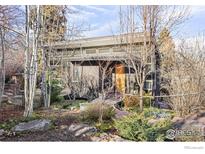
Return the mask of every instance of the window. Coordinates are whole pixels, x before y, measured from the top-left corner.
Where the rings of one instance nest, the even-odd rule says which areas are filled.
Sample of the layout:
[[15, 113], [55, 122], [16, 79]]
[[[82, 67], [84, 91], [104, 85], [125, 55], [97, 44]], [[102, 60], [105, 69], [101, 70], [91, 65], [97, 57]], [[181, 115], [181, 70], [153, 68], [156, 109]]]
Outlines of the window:
[[113, 50], [113, 52], [126, 52], [126, 50], [122, 47], [114, 47]]
[[101, 48], [100, 50], [99, 48], [99, 53], [108, 53], [109, 52], [109, 48]]
[[86, 49], [86, 54], [92, 54], [96, 53], [96, 49]]
[[152, 88], [153, 82], [152, 80], [146, 80], [144, 84], [144, 89], [146, 90], [150, 90], [151, 92]]
[[73, 74], [72, 72], [73, 76], [72, 78], [73, 82], [77, 82], [80, 81], [81, 71], [81, 66], [74, 64], [73, 67]]

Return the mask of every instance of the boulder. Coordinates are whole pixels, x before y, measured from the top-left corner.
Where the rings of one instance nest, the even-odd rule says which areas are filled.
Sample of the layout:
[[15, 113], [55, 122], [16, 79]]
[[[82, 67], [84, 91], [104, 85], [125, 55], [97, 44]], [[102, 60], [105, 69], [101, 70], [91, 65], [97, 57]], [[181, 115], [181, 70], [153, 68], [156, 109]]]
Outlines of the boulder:
[[51, 121], [46, 119], [42, 119], [38, 120], [34, 120], [26, 123], [20, 123], [13, 128], [12, 127], [12, 131], [18, 132], [29, 131], [40, 131], [47, 130], [51, 124]]
[[77, 136], [88, 135], [89, 133], [89, 135], [95, 132], [96, 132], [96, 128], [94, 127], [88, 126], [90, 125], [82, 124], [72, 124], [68, 129], [68, 131], [72, 132], [77, 138]]
[[7, 95], [3, 95], [1, 99], [3, 99], [0, 101], [4, 102], [8, 102], [9, 100], [8, 96]]
[[198, 123], [204, 124], [205, 126], [205, 117], [201, 117], [199, 118], [198, 118], [197, 122], [198, 120]]
[[5, 132], [3, 129], [0, 129], [0, 136], [3, 136]]

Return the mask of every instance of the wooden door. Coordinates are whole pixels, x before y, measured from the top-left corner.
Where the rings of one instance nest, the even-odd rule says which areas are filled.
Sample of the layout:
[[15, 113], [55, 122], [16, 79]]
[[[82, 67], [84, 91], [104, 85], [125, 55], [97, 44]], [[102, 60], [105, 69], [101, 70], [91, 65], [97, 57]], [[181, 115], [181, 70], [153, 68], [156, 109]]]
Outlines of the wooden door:
[[119, 64], [115, 66], [115, 71], [116, 77], [115, 81], [116, 79], [115, 83], [116, 81], [116, 90], [119, 92], [124, 93], [125, 91], [125, 66], [124, 68], [123, 64]]

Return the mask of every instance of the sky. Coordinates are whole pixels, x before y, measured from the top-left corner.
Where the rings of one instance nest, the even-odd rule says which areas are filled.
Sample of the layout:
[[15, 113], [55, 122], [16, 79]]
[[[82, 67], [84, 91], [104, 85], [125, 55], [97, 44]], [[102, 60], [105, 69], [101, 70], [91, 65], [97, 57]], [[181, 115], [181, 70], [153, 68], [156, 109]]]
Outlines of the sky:
[[[85, 37], [93, 37], [111, 35], [116, 34], [119, 30], [119, 5], [105, 5], [107, 6], [100, 5], [96, 6], [92, 5], [86, 5], [80, 6], [74, 5], [76, 6], [71, 6], [73, 10], [75, 10], [77, 13], [71, 16], [71, 20], [76, 23], [84, 23], [82, 24], [90, 30], [84, 32], [83, 35]], [[184, 23], [178, 27], [178, 33], [173, 37], [179, 37], [183, 36], [188, 37], [193, 37], [202, 32], [205, 32], [205, 4], [204, 6], [200, 5], [202, 6], [190, 6], [190, 16], [188, 20]]]

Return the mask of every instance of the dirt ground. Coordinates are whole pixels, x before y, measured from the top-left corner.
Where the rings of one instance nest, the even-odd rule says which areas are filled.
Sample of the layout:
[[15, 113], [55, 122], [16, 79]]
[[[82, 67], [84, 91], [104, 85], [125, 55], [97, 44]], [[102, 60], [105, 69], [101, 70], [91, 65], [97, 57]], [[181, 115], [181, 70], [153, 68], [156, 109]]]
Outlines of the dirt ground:
[[[77, 117], [78, 115], [78, 111], [61, 110], [45, 109], [41, 108], [33, 113], [43, 118], [53, 119], [52, 120], [52, 128], [46, 131], [33, 132], [21, 133], [22, 134], [9, 135], [2, 137], [0, 137], [0, 141], [90, 141], [89, 137], [76, 137], [71, 133], [68, 131], [68, 127], [73, 123], [78, 123]], [[5, 104], [1, 107], [0, 114], [0, 123], [1, 123], [5, 122], [10, 119], [15, 119], [22, 118], [23, 116], [23, 108], [21, 108], [17, 106], [9, 105], [5, 105]]]
[[90, 141], [89, 137], [76, 137], [65, 129], [53, 129], [55, 130], [41, 131], [42, 132], [27, 133], [11, 137], [7, 137], [1, 140], [0, 141], [50, 141], [48, 142], [57, 141]]
[[15, 118], [19, 118], [23, 116], [23, 111], [24, 111], [22, 107], [21, 106], [11, 105], [13, 104], [2, 103], [0, 109], [0, 123], [8, 120], [11, 119]]

